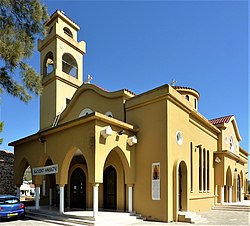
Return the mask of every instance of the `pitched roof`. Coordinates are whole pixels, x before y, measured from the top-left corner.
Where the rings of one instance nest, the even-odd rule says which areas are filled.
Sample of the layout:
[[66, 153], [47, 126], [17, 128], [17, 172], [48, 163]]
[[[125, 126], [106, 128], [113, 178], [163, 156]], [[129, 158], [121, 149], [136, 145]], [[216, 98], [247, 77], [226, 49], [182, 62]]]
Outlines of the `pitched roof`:
[[209, 120], [211, 124], [212, 123], [214, 125], [216, 125], [224, 123], [228, 123], [233, 116], [234, 115], [230, 115], [228, 116], [224, 116], [222, 117]]

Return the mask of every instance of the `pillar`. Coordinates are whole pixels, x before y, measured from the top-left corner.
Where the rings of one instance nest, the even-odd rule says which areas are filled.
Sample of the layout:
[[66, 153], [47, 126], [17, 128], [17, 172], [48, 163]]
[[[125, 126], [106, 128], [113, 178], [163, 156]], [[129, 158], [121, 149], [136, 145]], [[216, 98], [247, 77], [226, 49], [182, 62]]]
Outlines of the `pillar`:
[[40, 207], [39, 206], [40, 192], [40, 186], [36, 185], [35, 188], [35, 209], [39, 209]]
[[232, 203], [232, 186], [229, 186], [229, 198], [228, 202], [231, 203]]
[[52, 206], [52, 197], [53, 199], [52, 194], [52, 188], [49, 188], [49, 205]]
[[99, 184], [93, 184], [93, 217], [96, 219], [98, 215], [98, 190]]
[[21, 196], [20, 191], [20, 186], [16, 186], [16, 195], [20, 201]]
[[64, 213], [64, 185], [60, 185], [60, 193], [59, 197], [60, 195], [59, 207], [59, 211], [60, 213]]
[[221, 204], [225, 203], [224, 202], [224, 186], [221, 186], [220, 196]]
[[133, 186], [131, 185], [129, 185], [128, 190], [128, 211], [131, 212], [134, 210], [132, 209], [133, 207]]

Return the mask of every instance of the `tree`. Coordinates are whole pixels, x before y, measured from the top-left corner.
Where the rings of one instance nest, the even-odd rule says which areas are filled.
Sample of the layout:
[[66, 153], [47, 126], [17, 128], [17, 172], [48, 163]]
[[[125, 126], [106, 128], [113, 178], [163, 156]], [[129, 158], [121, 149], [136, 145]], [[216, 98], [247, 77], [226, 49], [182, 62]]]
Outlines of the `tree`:
[[[4, 122], [0, 122], [0, 134], [2, 132], [4, 124], [2, 123]], [[2, 144], [3, 140], [3, 138], [0, 138], [0, 144]]]
[[[35, 46], [35, 41], [38, 36], [43, 36], [45, 33], [45, 29], [44, 22], [48, 19], [47, 8], [37, 0], [0, 0], [0, 90], [4, 90], [8, 93], [18, 98], [22, 101], [27, 102], [31, 99], [31, 93], [41, 94], [42, 88], [40, 81], [40, 77], [36, 71], [26, 63], [33, 53]], [[16, 76], [17, 73], [20, 76]]]

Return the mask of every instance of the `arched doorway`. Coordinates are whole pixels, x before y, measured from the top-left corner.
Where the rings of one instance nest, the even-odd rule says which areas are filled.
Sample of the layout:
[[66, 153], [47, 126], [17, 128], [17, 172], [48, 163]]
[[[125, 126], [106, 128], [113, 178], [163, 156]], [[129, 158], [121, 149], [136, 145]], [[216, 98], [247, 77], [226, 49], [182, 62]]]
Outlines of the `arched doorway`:
[[187, 210], [187, 169], [186, 165], [184, 161], [183, 161], [179, 164], [178, 173], [178, 206], [178, 210], [180, 211]]
[[70, 206], [71, 208], [75, 208], [86, 209], [86, 177], [84, 171], [80, 168], [76, 168], [71, 175], [70, 184]]
[[113, 166], [109, 166], [105, 169], [103, 179], [103, 199], [104, 203], [103, 204], [104, 209], [108, 209], [115, 210], [117, 209], [117, 174], [115, 169]]
[[238, 175], [237, 178], [237, 202], [240, 202], [241, 200], [241, 184], [240, 175]]

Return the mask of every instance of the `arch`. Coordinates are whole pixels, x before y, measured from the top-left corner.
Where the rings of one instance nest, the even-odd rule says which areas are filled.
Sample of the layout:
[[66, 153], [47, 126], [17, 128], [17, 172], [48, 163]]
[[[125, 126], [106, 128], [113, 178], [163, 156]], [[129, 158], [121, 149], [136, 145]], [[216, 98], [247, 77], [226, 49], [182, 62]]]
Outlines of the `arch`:
[[232, 186], [233, 185], [233, 181], [232, 172], [230, 166], [228, 166], [226, 173], [226, 185], [228, 186]]
[[79, 117], [82, 117], [87, 115], [93, 113], [93, 110], [90, 108], [86, 108], [84, 109], [80, 112]]
[[[14, 177], [14, 181], [15, 185], [20, 186], [22, 185], [23, 181], [23, 177], [24, 173], [28, 166], [30, 166], [30, 165], [27, 159], [25, 158], [23, 158], [20, 162], [18, 166], [16, 167], [15, 168]], [[33, 178], [32, 179], [33, 181]]]
[[73, 38], [73, 35], [70, 29], [66, 27], [64, 27], [63, 30], [65, 34], [72, 38]]
[[[61, 168], [60, 172], [58, 172], [58, 185], [59, 183], [63, 185], [68, 183], [68, 169], [70, 169], [70, 165], [72, 160], [74, 156], [77, 151], [80, 151], [86, 162], [86, 165], [87, 169], [89, 169], [89, 163], [90, 165], [88, 158], [84, 155], [80, 149], [76, 147], [72, 147], [67, 153], [62, 162], [62, 164], [59, 168], [59, 169]], [[88, 170], [88, 177], [88, 178], [92, 178], [94, 174], [95, 173]]]
[[64, 53], [62, 57], [62, 71], [69, 75], [73, 77], [78, 78], [78, 67], [77, 62], [74, 57], [70, 54], [68, 53]]
[[43, 77], [47, 76], [48, 75], [53, 72], [55, 68], [54, 63], [54, 57], [52, 52], [51, 51], [47, 53], [44, 59], [43, 64]]
[[121, 148], [117, 146], [118, 147], [113, 148], [106, 157], [103, 164], [103, 169], [104, 171], [105, 163], [107, 160], [109, 156], [112, 152], [116, 152], [118, 155], [120, 159], [123, 166], [125, 177], [125, 183], [127, 184], [129, 180], [128, 177], [129, 179], [130, 169], [131, 167], [127, 158]]
[[189, 100], [189, 95], [186, 95], [185, 97], [188, 102]]
[[185, 162], [183, 161], [181, 161], [178, 168], [178, 202], [178, 210], [180, 211], [187, 210], [187, 166]]
[[[188, 178], [188, 170], [186, 162], [182, 159], [178, 159], [175, 163], [173, 167], [173, 217], [174, 221], [178, 221], [178, 213], [181, 208], [181, 211], [188, 211], [189, 207], [188, 199], [189, 201], [188, 192], [188, 183], [189, 185]], [[182, 189], [181, 193], [180, 189]]]

